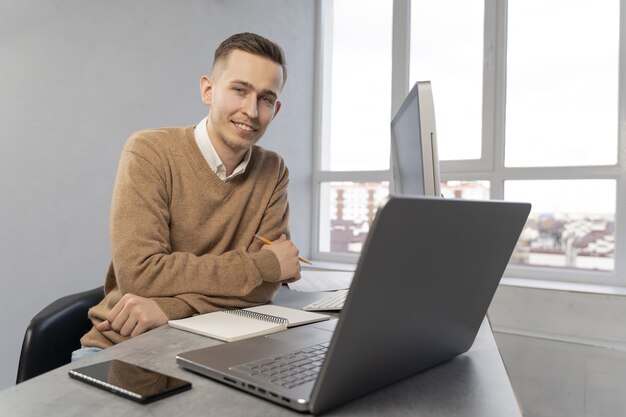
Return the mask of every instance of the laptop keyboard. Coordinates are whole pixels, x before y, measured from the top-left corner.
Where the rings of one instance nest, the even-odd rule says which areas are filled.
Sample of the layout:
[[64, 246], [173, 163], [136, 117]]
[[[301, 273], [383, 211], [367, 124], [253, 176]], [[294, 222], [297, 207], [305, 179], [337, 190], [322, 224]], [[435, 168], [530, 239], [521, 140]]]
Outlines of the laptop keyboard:
[[303, 310], [310, 311], [324, 311], [341, 310], [344, 304], [348, 293], [347, 289], [343, 290], [339, 290], [333, 293], [332, 295], [322, 299], [309, 304], [303, 308]]
[[254, 361], [234, 367], [233, 369], [258, 378], [262, 378], [276, 385], [286, 388], [293, 388], [316, 379], [325, 356], [330, 342], [326, 342], [283, 355]]

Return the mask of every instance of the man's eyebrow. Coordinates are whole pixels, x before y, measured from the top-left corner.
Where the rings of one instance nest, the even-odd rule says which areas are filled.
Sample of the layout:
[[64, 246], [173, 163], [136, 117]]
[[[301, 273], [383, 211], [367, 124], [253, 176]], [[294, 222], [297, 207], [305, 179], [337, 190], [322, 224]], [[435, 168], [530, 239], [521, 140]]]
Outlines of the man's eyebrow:
[[[234, 80], [230, 82], [232, 83], [230, 84], [237, 84], [242, 85], [252, 90], [256, 90], [253, 84], [250, 83], [246, 81], [240, 80]], [[277, 93], [271, 90], [267, 89], [260, 92], [262, 94], [270, 95], [276, 98], [278, 97]]]

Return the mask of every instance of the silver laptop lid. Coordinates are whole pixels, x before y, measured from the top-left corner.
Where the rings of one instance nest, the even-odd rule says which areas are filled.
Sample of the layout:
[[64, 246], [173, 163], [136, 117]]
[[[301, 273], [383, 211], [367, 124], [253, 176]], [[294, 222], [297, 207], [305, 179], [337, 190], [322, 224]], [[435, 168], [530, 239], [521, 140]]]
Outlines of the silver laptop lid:
[[333, 407], [448, 360], [468, 350], [473, 342], [530, 211], [530, 204], [495, 201], [471, 201], [428, 198], [390, 197], [380, 206], [362, 253], [346, 302], [312, 394], [310, 411], [318, 413]]

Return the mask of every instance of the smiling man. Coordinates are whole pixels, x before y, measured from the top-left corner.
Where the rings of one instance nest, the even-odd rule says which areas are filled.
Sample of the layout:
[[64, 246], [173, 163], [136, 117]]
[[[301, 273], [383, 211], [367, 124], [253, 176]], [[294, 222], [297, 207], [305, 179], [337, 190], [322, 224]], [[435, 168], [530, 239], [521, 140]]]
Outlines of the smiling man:
[[[253, 306], [270, 301], [281, 283], [299, 279], [300, 273], [297, 248], [288, 238], [288, 171], [281, 157], [256, 145], [282, 106], [278, 99], [287, 78], [283, 51], [278, 45], [256, 34], [242, 33], [227, 38], [216, 50], [211, 74], [200, 79], [201, 99], [208, 108], [208, 115], [197, 126], [155, 129], [139, 132], [130, 137], [123, 149], [114, 188], [111, 211], [112, 260], [105, 281], [105, 298], [88, 312], [94, 326], [81, 340], [84, 349], [75, 352], [74, 359], [115, 344], [176, 319], [227, 308]], [[264, 246], [254, 238], [256, 233], [274, 240], [273, 245]]]

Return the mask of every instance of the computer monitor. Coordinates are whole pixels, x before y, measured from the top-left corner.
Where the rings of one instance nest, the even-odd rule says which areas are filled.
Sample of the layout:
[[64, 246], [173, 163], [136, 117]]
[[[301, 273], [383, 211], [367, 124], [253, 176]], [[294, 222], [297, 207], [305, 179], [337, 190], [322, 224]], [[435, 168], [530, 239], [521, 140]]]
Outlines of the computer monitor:
[[416, 82], [393, 119], [391, 123], [391, 165], [393, 176], [391, 187], [391, 194], [402, 196], [424, 196], [441, 197], [435, 121], [434, 104], [431, 85], [429, 81]]

